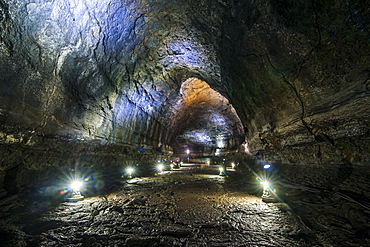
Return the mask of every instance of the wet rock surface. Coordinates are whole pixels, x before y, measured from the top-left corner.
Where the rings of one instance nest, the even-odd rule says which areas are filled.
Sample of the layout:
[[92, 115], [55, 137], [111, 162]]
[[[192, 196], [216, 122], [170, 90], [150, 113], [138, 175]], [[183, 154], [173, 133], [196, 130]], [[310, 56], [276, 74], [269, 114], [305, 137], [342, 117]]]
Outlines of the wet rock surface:
[[[335, 202], [328, 196], [318, 201], [318, 196], [314, 193], [310, 195], [292, 187], [284, 189], [285, 197], [281, 201], [273, 203], [264, 203], [258, 195], [253, 175], [229, 170], [229, 176], [219, 176], [217, 166], [206, 169], [195, 169], [165, 172], [155, 177], [144, 177], [125, 180], [103, 195], [86, 198], [82, 201], [74, 203], [65, 202], [53, 205], [38, 201], [26, 203], [19, 198], [11, 198], [1, 203], [0, 237], [4, 246], [343, 246], [364, 246], [370, 243], [370, 237], [366, 232], [369, 228], [369, 211], [358, 210], [362, 207], [350, 202], [337, 204], [340, 197]], [[338, 214], [343, 208], [347, 215]], [[350, 214], [351, 221], [345, 219]]]

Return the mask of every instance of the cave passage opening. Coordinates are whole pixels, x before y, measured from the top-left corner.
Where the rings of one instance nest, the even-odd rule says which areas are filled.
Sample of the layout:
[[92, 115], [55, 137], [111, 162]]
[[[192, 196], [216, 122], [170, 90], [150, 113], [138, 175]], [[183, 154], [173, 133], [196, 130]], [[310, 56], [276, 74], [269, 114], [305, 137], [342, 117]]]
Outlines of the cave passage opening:
[[244, 132], [241, 121], [236, 111], [227, 98], [215, 90], [205, 81], [195, 77], [191, 77], [182, 83], [176, 105], [177, 110], [176, 114], [171, 123], [173, 131], [172, 137], [170, 143], [174, 150], [174, 155], [181, 155], [194, 158], [209, 156], [222, 156], [234, 150], [238, 150], [240, 146], [245, 140]]

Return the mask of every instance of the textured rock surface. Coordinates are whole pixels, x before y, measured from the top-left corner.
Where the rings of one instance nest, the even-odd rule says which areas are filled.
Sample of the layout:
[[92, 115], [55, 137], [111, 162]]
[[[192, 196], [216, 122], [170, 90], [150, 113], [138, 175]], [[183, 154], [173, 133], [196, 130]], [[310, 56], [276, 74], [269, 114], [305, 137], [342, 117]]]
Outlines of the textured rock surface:
[[[187, 15], [194, 6], [183, 5], [179, 2], [166, 3], [142, 1], [127, 1], [123, 2], [107, 1], [67, 1], [63, 2], [1, 1], [2, 16], [1, 21], [1, 97], [0, 101], [2, 157], [2, 184], [11, 169], [29, 170], [29, 163], [36, 171], [51, 166], [51, 170], [59, 169], [61, 161], [51, 159], [56, 156], [49, 153], [50, 145], [62, 154], [72, 157], [65, 165], [73, 167], [78, 161], [85, 149], [96, 150], [96, 156], [92, 155], [89, 162], [100, 164], [100, 149], [104, 149], [108, 146], [117, 150], [109, 153], [109, 160], [126, 161], [119, 152], [135, 156], [141, 147], [146, 147], [146, 152], [153, 155], [150, 160], [157, 160], [156, 155], [172, 150], [170, 146], [180, 129], [193, 128], [189, 126], [176, 126], [182, 124], [181, 116], [177, 116], [178, 107], [189, 112], [184, 105], [180, 91], [182, 83], [190, 77], [199, 77], [214, 85], [220, 82], [221, 70], [214, 44], [209, 43], [210, 35], [191, 25], [192, 18]], [[234, 149], [244, 139], [237, 116], [226, 117], [227, 137], [233, 136], [229, 142]], [[13, 158], [12, 152], [22, 153], [26, 158]], [[219, 111], [223, 111], [222, 104], [229, 104], [220, 96]], [[223, 116], [224, 112], [213, 112], [218, 115]], [[206, 11], [207, 3], [201, 9]], [[174, 126], [172, 119], [178, 119]], [[27, 154], [34, 154], [34, 159]]]
[[193, 154], [236, 153], [242, 143], [259, 159], [260, 165], [269, 162], [278, 170], [280, 178], [287, 182], [323, 187], [331, 191], [345, 192], [369, 201], [370, 113], [369, 83], [370, 73], [370, 4], [359, 0], [297, 1], [293, 0], [263, 1], [204, 0], [194, 1], [183, 0], [163, 1], [140, 0], [120, 1], [100, 0], [58, 1], [0, 0], [0, 198], [49, 186], [61, 174], [85, 169], [106, 175], [105, 182], [120, 176], [122, 166], [139, 164], [143, 173], [151, 173], [149, 165], [174, 153], [180, 157], [186, 148], [193, 148]]
[[[285, 184], [281, 189], [285, 201], [294, 207], [282, 202], [265, 204], [259, 197], [258, 183], [250, 172], [241, 173], [230, 169], [228, 177], [217, 176], [218, 166], [208, 167], [204, 169], [178, 170], [161, 174], [157, 177], [131, 179], [117, 185], [103, 196], [91, 197], [76, 203], [63, 203], [53, 207], [44, 202], [19, 204], [9, 209], [10, 202], [1, 204], [0, 233], [7, 236], [2, 244], [7, 247], [16, 244], [39, 246], [159, 246], [312, 246], [367, 246], [370, 242], [368, 230], [369, 215], [363, 212], [360, 205], [341, 196], [317, 191], [313, 188]], [[6, 221], [2, 218], [7, 215], [9, 216]]]
[[23, 227], [17, 225], [16, 217], [11, 218], [7, 227], [0, 219], [0, 229], [9, 234], [8, 241], [4, 242], [5, 246], [10, 246], [17, 241], [24, 244], [42, 246], [58, 246], [62, 245], [77, 246], [179, 246], [226, 246], [230, 245], [271, 246], [277, 245], [290, 246], [308, 246], [316, 242], [314, 233], [305, 226], [297, 215], [291, 213], [285, 203], [272, 204], [266, 204], [259, 198], [248, 194], [236, 185], [239, 179], [236, 175], [233, 179], [217, 176], [217, 168], [212, 170], [182, 174], [178, 171], [171, 174], [163, 174], [155, 178], [135, 179], [129, 180], [104, 197], [93, 197], [77, 203], [64, 203], [53, 209], [42, 212], [43, 208], [41, 204], [36, 204], [24, 207], [28, 214], [24, 215], [19, 212], [18, 217], [34, 217]]

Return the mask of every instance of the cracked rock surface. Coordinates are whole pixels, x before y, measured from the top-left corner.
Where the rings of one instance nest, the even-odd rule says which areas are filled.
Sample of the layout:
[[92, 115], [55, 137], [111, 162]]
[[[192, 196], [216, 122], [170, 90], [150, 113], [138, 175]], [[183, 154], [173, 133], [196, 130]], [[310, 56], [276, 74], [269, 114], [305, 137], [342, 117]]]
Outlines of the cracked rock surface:
[[[109, 241], [125, 244], [139, 245], [148, 242], [155, 244], [218, 244], [216, 234], [212, 235], [215, 242], [207, 235], [224, 228], [236, 242], [253, 241], [261, 231], [254, 228], [255, 235], [249, 238], [245, 223], [214, 223], [233, 214], [233, 219], [245, 218], [251, 210], [241, 209], [228, 196], [230, 184], [208, 179], [192, 180], [191, 176], [184, 176], [185, 185], [201, 183], [195, 194], [187, 193], [182, 183], [172, 184], [164, 177], [139, 180], [136, 184], [126, 184], [114, 191], [106, 191], [121, 174], [122, 166], [134, 166], [141, 170], [139, 176], [151, 174], [152, 165], [159, 160], [184, 159], [199, 155], [210, 157], [212, 162], [225, 158], [236, 163], [252, 155], [257, 159], [259, 168], [269, 163], [279, 174], [284, 197], [305, 222], [324, 233], [313, 234], [293, 232], [291, 238], [281, 230], [259, 237], [264, 241], [281, 241], [276, 245], [294, 244], [301, 240], [308, 244], [318, 241], [322, 244], [368, 245], [368, 210], [370, 198], [370, 45], [370, 3], [362, 0], [259, 0], [127, 0], [123, 1], [113, 0], [0, 0], [0, 201], [3, 209], [5, 229], [1, 236], [7, 244], [16, 239], [18, 245], [65, 242], [88, 245], [110, 245]], [[55, 184], [77, 168], [100, 175], [94, 193], [103, 193], [108, 199], [93, 198], [71, 205], [63, 205], [52, 214], [52, 204], [37, 203], [37, 195], [29, 205], [19, 199], [37, 190], [41, 196], [52, 195], [59, 187]], [[135, 224], [129, 227], [123, 226], [122, 238], [104, 223], [104, 216], [110, 224], [127, 223], [122, 214]], [[187, 224], [186, 215], [202, 218], [207, 224]], [[264, 209], [257, 202], [259, 210], [271, 216], [280, 213], [270, 206]], [[174, 229], [163, 229], [161, 222], [167, 220]], [[214, 203], [204, 195], [211, 192], [216, 194]], [[168, 215], [161, 219], [160, 207], [167, 209]], [[226, 241], [227, 235], [221, 234], [219, 238]], [[121, 201], [111, 199], [113, 195], [120, 197]], [[182, 228], [168, 218], [182, 223]], [[282, 213], [282, 219], [293, 219]], [[148, 214], [138, 214], [140, 208]], [[133, 192], [128, 198], [125, 190]], [[165, 185], [172, 190], [165, 193]], [[101, 228], [90, 228], [93, 223]], [[151, 234], [146, 226], [155, 230]], [[234, 234], [236, 229], [244, 234]]]
[[[8, 235], [8, 240], [4, 242], [5, 246], [186, 246], [232, 246], [236, 245], [263, 246], [305, 246], [316, 241], [310, 238], [311, 231], [303, 224], [298, 216], [292, 213], [284, 203], [265, 204], [259, 197], [251, 195], [232, 184], [233, 176], [227, 177], [218, 176], [216, 168], [204, 170], [176, 171], [161, 174], [156, 177], [147, 177], [130, 179], [116, 187], [115, 191], [99, 197], [91, 197], [75, 203], [62, 203], [39, 214], [34, 213], [26, 216], [26, 212], [18, 212], [9, 218], [3, 218], [7, 214], [4, 210], [1, 220], [2, 235]], [[29, 211], [35, 210], [38, 206], [34, 205], [27, 205], [24, 210]]]
[[[353, 205], [349, 204], [352, 222], [334, 213], [336, 210], [329, 198], [320, 200], [313, 194], [300, 202], [309, 205], [314, 199], [320, 207], [320, 214], [312, 211], [312, 207], [306, 208], [302, 207], [298, 213], [282, 201], [271, 203], [264, 203], [256, 194], [252, 174], [238, 172], [230, 169], [227, 177], [217, 175], [218, 167], [207, 167], [202, 169], [197, 168], [177, 170], [160, 174], [156, 177], [144, 177], [130, 179], [116, 185], [113, 190], [100, 196], [90, 197], [75, 203], [65, 202], [54, 206], [46, 205], [42, 209], [41, 202], [35, 202], [31, 205], [17, 205], [13, 203], [13, 208], [7, 208], [6, 203], [2, 203], [1, 228], [1, 235], [4, 239], [3, 246], [339, 246], [344, 243], [349, 246], [363, 246], [369, 243], [369, 236], [364, 236], [366, 227], [362, 226], [362, 237], [354, 238], [359, 227], [356, 222], [358, 212]], [[305, 197], [299, 191], [289, 188], [290, 197], [286, 196], [287, 202], [294, 198], [296, 203]], [[369, 220], [369, 212], [365, 212], [359, 220]]]

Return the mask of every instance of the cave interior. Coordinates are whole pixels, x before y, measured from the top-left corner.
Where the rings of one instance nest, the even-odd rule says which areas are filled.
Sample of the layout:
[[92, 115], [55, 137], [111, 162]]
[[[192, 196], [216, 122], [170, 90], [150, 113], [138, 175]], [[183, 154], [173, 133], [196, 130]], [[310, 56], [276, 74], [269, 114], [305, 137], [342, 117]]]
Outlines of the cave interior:
[[370, 223], [370, 129], [370, 3], [358, 0], [340, 0], [306, 1], [284, 0], [243, 1], [227, 0], [179, 0], [163, 1], [141, 0], [120, 1], [104, 0], [56, 1], [0, 0], [0, 205], [13, 196], [36, 195], [43, 200], [61, 200], [60, 189], [56, 184], [73, 176], [99, 178], [104, 184], [98, 189], [103, 190], [113, 181], [122, 179], [123, 169], [128, 166], [136, 167], [138, 176], [153, 176], [152, 166], [159, 161], [164, 162], [208, 159], [213, 163], [225, 161], [237, 163], [240, 169], [263, 170], [264, 165], [269, 164], [282, 182], [303, 185], [347, 196], [364, 211], [348, 216], [348, 208], [341, 207], [339, 214], [357, 219], [356, 223], [349, 220], [369, 243], [370, 235], [364, 233]]

